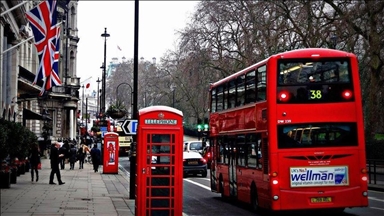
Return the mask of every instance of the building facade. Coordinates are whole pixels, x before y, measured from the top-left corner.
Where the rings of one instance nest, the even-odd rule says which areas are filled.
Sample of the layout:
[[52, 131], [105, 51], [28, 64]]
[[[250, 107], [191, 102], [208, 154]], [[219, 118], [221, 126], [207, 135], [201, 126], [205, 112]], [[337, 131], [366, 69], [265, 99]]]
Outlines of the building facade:
[[33, 83], [38, 70], [39, 62], [34, 42], [32, 31], [26, 18], [25, 13], [40, 3], [41, 1], [4, 0], [0, 2], [0, 9], [1, 13], [0, 22], [0, 108], [0, 118], [4, 118], [9, 121], [20, 122], [32, 131], [39, 137], [48, 136], [44, 138], [52, 141], [64, 138], [76, 139], [78, 135], [77, 114], [79, 97], [80, 79], [77, 75], [76, 64], [77, 45], [79, 41], [77, 25], [77, 12], [78, 0], [72, 0], [66, 5], [67, 1], [57, 1], [58, 22], [61, 26], [60, 46], [59, 69], [59, 75], [62, 85], [53, 87], [50, 91], [46, 91], [42, 96], [38, 96], [44, 83], [41, 80], [34, 84]]

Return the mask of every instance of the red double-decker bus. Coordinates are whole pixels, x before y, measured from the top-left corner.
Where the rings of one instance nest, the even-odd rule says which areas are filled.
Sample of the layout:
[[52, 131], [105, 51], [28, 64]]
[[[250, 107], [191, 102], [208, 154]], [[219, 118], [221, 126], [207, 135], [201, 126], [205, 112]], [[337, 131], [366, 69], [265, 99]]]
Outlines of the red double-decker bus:
[[230, 197], [251, 204], [254, 210], [261, 208], [277, 210], [327, 209], [341, 211], [348, 207], [361, 207], [368, 206], [368, 196], [362, 104], [357, 57], [353, 54], [337, 50], [318, 48], [308, 48], [277, 54], [214, 83], [210, 87], [210, 99], [209, 140], [214, 158], [211, 165], [211, 190], [225, 197]]

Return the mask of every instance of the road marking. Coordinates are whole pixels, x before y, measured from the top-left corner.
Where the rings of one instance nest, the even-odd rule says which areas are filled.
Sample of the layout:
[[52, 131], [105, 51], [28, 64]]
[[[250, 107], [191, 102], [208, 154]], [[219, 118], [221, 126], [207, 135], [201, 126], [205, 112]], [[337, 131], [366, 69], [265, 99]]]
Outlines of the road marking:
[[370, 208], [378, 210], [380, 210], [384, 211], [384, 209], [382, 208], [372, 207], [368, 207]]
[[192, 184], [194, 184], [210, 191], [211, 191], [211, 188], [199, 183], [197, 183], [188, 179], [184, 179], [184, 181], [186, 181]]
[[368, 199], [377, 201], [384, 202], [384, 200], [382, 199], [380, 199], [372, 197], [368, 197]]

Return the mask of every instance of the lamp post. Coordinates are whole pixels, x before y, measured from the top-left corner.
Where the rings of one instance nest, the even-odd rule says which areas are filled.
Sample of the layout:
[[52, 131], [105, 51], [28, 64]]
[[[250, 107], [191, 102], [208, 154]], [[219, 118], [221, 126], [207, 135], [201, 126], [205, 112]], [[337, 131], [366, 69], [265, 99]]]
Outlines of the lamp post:
[[172, 85], [171, 84], [172, 96], [172, 107], [175, 108], [175, 94], [176, 86]]
[[[137, 115], [138, 89], [138, 50], [139, 28], [139, 0], [135, 0], [134, 13], [134, 56], [133, 85], [134, 89], [133, 100], [133, 106], [132, 117], [133, 119], [137, 119]], [[136, 173], [136, 145], [137, 137], [135, 134], [133, 137], [132, 153], [130, 159], [130, 191], [129, 198], [131, 199], [135, 199], [135, 187], [136, 181], [135, 177]]]
[[84, 98], [84, 83], [82, 86], [82, 92], [81, 107], [81, 119], [83, 122], [83, 115], [84, 117], [83, 108], [84, 100], [83, 102]]
[[330, 38], [332, 44], [331, 45], [332, 47], [330, 48], [336, 49], [337, 35], [336, 34], [332, 34], [332, 36]]
[[131, 85], [125, 82], [121, 83], [116, 87], [116, 99], [118, 99], [118, 90], [120, 86], [124, 84], [129, 86], [131, 90], [131, 107], [130, 111], [132, 112], [133, 104], [133, 89]]
[[107, 33], [107, 28], [105, 28], [105, 30], [103, 34], [100, 35], [103, 37], [104, 37], [104, 62], [103, 66], [102, 89], [102, 103], [101, 110], [104, 114], [106, 110], [105, 105], [106, 105], [105, 102], [106, 84], [106, 41], [107, 37], [110, 37], [110, 34]]
[[99, 78], [99, 76], [96, 82], [97, 82], [97, 109], [96, 107], [97, 111], [97, 116], [98, 116], [100, 111], [99, 106], [100, 103], [99, 98], [99, 84], [101, 81]]

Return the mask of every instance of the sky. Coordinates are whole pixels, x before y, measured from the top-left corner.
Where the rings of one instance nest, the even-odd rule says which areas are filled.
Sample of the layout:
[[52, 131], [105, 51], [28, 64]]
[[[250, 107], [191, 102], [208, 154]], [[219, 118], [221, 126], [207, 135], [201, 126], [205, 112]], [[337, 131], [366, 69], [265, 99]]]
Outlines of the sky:
[[[77, 51], [77, 77], [80, 77], [81, 85], [90, 82], [90, 87], [85, 94], [89, 93], [93, 90], [97, 90], [97, 79], [102, 77], [102, 69], [100, 69], [104, 61], [104, 37], [100, 37], [104, 32], [104, 28], [107, 28], [107, 33], [111, 35], [107, 39], [106, 60], [107, 66], [112, 58], [117, 57], [120, 62], [123, 56], [127, 59], [132, 59], [134, 55], [134, 21], [135, 13], [133, 0], [125, 1], [78, 1], [77, 22], [79, 41]], [[138, 57], [151, 62], [154, 56], [159, 63], [161, 57], [169, 50], [175, 50], [177, 38], [176, 31], [184, 29], [190, 21], [190, 18], [195, 11], [196, 1], [139, 1], [139, 36]]]

